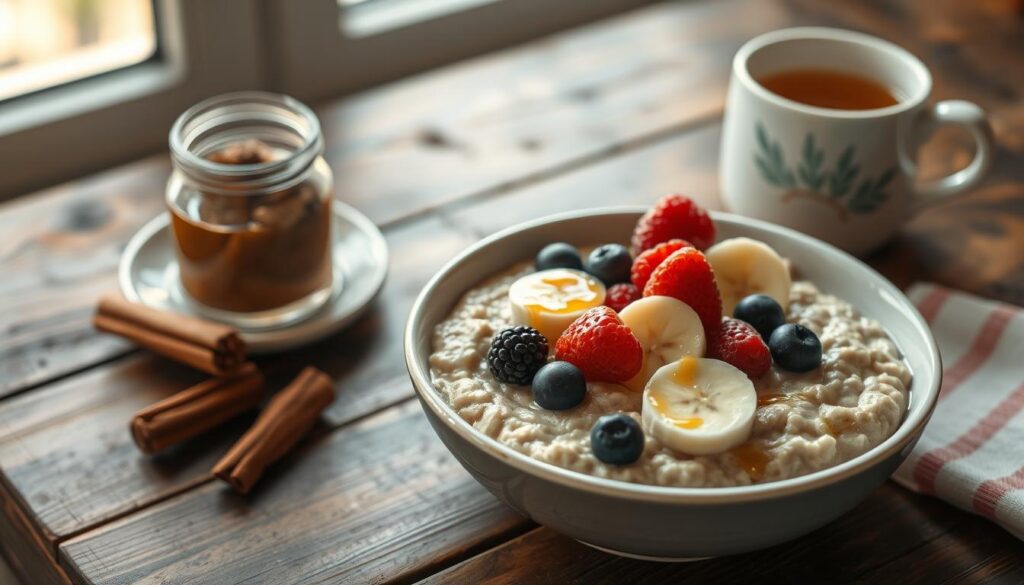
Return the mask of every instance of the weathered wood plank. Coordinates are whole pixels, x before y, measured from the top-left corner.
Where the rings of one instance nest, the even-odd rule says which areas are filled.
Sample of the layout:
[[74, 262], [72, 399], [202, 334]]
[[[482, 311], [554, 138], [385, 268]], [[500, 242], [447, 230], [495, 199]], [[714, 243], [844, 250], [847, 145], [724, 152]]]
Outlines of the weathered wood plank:
[[[29, 505], [26, 515], [36, 524], [37, 533], [51, 543], [83, 529], [207, 481], [212, 464], [252, 421], [244, 416], [231, 425], [151, 458], [138, 452], [128, 432], [128, 422], [135, 411], [203, 379], [203, 375], [156, 356], [141, 353], [10, 400], [0, 408], [0, 467], [4, 479]], [[375, 306], [354, 327], [312, 347], [262, 362], [272, 387], [280, 387], [303, 366], [313, 363], [331, 375], [338, 384], [338, 398], [324, 415], [328, 426], [338, 426], [412, 396], [399, 339], [414, 296], [438, 267], [471, 240], [434, 217], [392, 230], [387, 238], [392, 249], [389, 282]]]
[[[718, 126], [712, 124], [671, 140], [637, 149], [604, 162], [510, 194], [463, 206], [452, 212], [449, 218], [451, 222], [482, 235], [523, 220], [555, 212], [585, 207], [636, 202], [647, 203], [677, 185], [694, 185], [693, 194], [714, 207], [716, 201], [715, 162], [718, 145]], [[358, 393], [359, 399], [376, 400], [376, 406], [408, 395], [409, 387], [401, 368], [400, 331], [405, 310], [397, 313], [375, 314], [335, 342], [315, 351], [312, 359], [342, 379], [342, 387], [375, 388], [374, 392]], [[392, 274], [407, 274], [422, 268], [418, 254], [396, 250]], [[386, 290], [388, 295], [397, 287], [404, 287], [403, 296], [409, 300], [430, 274], [425, 270], [417, 280], [392, 279]], [[414, 232], [409, 241], [429, 242], [447, 229], [444, 224], [438, 223]], [[351, 412], [339, 402], [328, 414], [333, 423], [338, 411]], [[298, 366], [311, 357], [304, 355], [284, 359]], [[454, 253], [461, 244], [458, 240], [447, 251], [447, 255]], [[51, 432], [63, 432], [63, 428], [56, 428], [40, 435], [44, 437]], [[439, 252], [436, 264], [443, 262], [445, 254]], [[379, 318], [391, 323], [377, 324]], [[370, 412], [370, 405], [359, 411]], [[906, 265], [894, 266], [897, 272]]]
[[[371, 92], [324, 113], [326, 127], [344, 134], [329, 150], [329, 160], [345, 181], [341, 195], [377, 215], [389, 218], [496, 188], [524, 177], [614, 153], [622, 145], [670, 132], [721, 112], [732, 55], [743, 42], [761, 32], [796, 23], [779, 2], [732, 1], [675, 3], [656, 6], [445, 70], [445, 84], [426, 83], [417, 78], [381, 92]], [[382, 191], [407, 193], [404, 207], [398, 210], [377, 195]]]
[[57, 564], [50, 546], [41, 536], [33, 534], [31, 523], [22, 511], [22, 507], [14, 501], [12, 496], [0, 491], [0, 542], [4, 543], [4, 558], [13, 573], [25, 584], [54, 585], [62, 585], [70, 582], [63, 569]]
[[[665, 142], [638, 149], [611, 160], [508, 195], [464, 206], [451, 213], [448, 220], [469, 230], [484, 234], [528, 218], [568, 209], [626, 202], [648, 202], [671, 187], [675, 182], [700, 185], [701, 197], [712, 196], [704, 202], [714, 203], [714, 162], [718, 144], [718, 127], [710, 125], [702, 129]], [[917, 512], [915, 516], [892, 524], [909, 529], [910, 533], [899, 532], [898, 543], [906, 543], [907, 550], [938, 534], [937, 530], [922, 532], [917, 527], [927, 524], [928, 517]], [[880, 535], [880, 531], [894, 532], [886, 523], [871, 524], [873, 516], [857, 516], [836, 530], [836, 541], [845, 541], [852, 534], [871, 534]], [[933, 523], [944, 521], [941, 503], [931, 507], [937, 518]], [[765, 561], [785, 558], [787, 553], [777, 551], [772, 555], [764, 557]], [[188, 501], [194, 494], [187, 494], [174, 501]], [[883, 509], [880, 513], [885, 517], [892, 517], [891, 510]], [[864, 558], [876, 558], [866, 552]]]
[[720, 124], [716, 121], [665, 141], [631, 150], [614, 158], [570, 172], [550, 180], [525, 187], [511, 194], [495, 197], [485, 201], [456, 206], [447, 213], [453, 222], [482, 236], [487, 235], [522, 222], [551, 214], [590, 208], [620, 205], [649, 205], [665, 194], [674, 192], [685, 193], [710, 209], [721, 209], [718, 194], [717, 161], [720, 144]]
[[[892, 243], [869, 259], [869, 263], [902, 288], [918, 280], [934, 281], [1006, 302], [1024, 305], [1024, 248], [1019, 244], [1024, 238], [1024, 176], [1020, 176], [1024, 167], [1003, 161], [994, 167], [992, 181], [974, 192], [929, 209], [908, 221]], [[457, 207], [449, 213], [453, 221], [483, 235], [550, 213], [617, 204], [649, 204], [667, 192], [684, 192], [712, 209], [718, 209], [717, 164], [720, 126], [715, 122], [669, 140], [637, 148], [621, 156], [485, 201]], [[922, 169], [932, 172], [949, 161], [936, 159], [922, 162]]]
[[791, 0], [787, 5], [795, 17], [809, 19], [822, 25], [859, 29], [896, 42], [922, 59], [931, 68], [934, 85], [933, 99], [969, 99], [984, 105], [995, 112], [995, 126], [997, 133], [1004, 136], [1008, 146], [1019, 154], [1024, 152], [1024, 141], [1010, 130], [1023, 122], [1024, 106], [1020, 99], [1024, 92], [1024, 61], [1020, 56], [1022, 15], [1019, 2], [1012, 0], [996, 0], [984, 2], [960, 2], [956, 0], [906, 0], [879, 2], [845, 3], [815, 2], [811, 0]]
[[99, 295], [116, 287], [116, 269], [123, 246], [139, 226], [162, 209], [162, 191], [154, 185], [166, 179], [167, 162], [150, 159], [60, 187], [43, 194], [0, 206], [0, 230], [4, 235], [0, 248], [0, 269], [5, 277], [0, 282], [0, 378], [0, 396], [34, 385], [128, 351], [130, 345], [111, 337], [96, 335], [88, 325], [95, 300]]
[[[601, 552], [541, 527], [422, 581], [423, 585], [449, 583], [509, 584], [522, 583], [609, 583], [754, 582], [830, 583], [879, 582], [934, 583], [958, 573], [1019, 578], [1024, 567], [986, 562], [988, 555], [1011, 556], [1024, 554], [1024, 544], [982, 519], [952, 509], [935, 500], [910, 493], [893, 484], [886, 484], [865, 502], [835, 522], [803, 538], [759, 552], [692, 563], [671, 564], [636, 561]], [[949, 538], [961, 543], [961, 552], [949, 550]], [[982, 546], [968, 544], [974, 535], [985, 541]], [[905, 559], [914, 559], [914, 567], [898, 566]], [[957, 558], [940, 560], [945, 554]]]
[[[732, 53], [746, 39], [762, 31], [792, 23], [779, 3], [729, 0], [725, 2], [664, 5], [410, 79], [319, 108], [327, 143], [326, 157], [336, 173], [336, 195], [367, 213], [374, 220], [386, 226], [441, 204], [462, 198], [499, 193], [521, 183], [612, 155], [627, 144], [653, 140], [720, 112]], [[90, 308], [100, 294], [115, 287], [115, 272], [121, 248], [144, 221], [160, 212], [169, 164], [165, 156], [155, 157], [0, 206], [0, 269], [6, 277], [0, 285], [0, 397], [72, 372], [125, 352], [127, 345], [96, 335], [87, 324]], [[729, 15], [742, 11], [746, 17], [737, 21]]]
[[[1024, 583], [1024, 543], [989, 521], [976, 517], [970, 517], [974, 521], [961, 523], [954, 529], [947, 530], [917, 550], [894, 559], [860, 575], [863, 581], [882, 583], [905, 580], [905, 576], [912, 576], [911, 582], [930, 583]], [[949, 510], [946, 515], [965, 515], [959, 511]]]
[[[923, 276], [1007, 300], [1024, 299], [1024, 259], [1018, 243], [1022, 225], [1021, 114], [1019, 77], [1011, 74], [1021, 63], [1007, 40], [1020, 28], [1004, 15], [989, 39], [983, 26], [968, 18], [947, 24], [929, 16], [922, 39], [907, 33], [905, 13], [925, 10], [926, 2], [869, 4], [849, 11], [800, 2], [782, 4], [738, 2], [660, 6], [620, 20], [505, 54], [524, 57], [515, 62], [492, 56], [323, 109], [329, 136], [329, 156], [340, 177], [339, 192], [379, 220], [405, 222], [411, 213], [455, 202], [442, 213], [481, 235], [499, 225], [556, 211], [612, 203], [649, 202], [666, 190], [687, 189], [713, 207], [717, 130], [712, 122], [692, 134], [694, 143], [673, 134], [699, 126], [720, 108], [725, 69], [702, 68], [738, 46], [737, 28], [772, 28], [805, 20], [877, 31], [913, 48], [935, 68], [937, 97], [967, 97], [994, 111], [1000, 144], [995, 183], [969, 197], [934, 209], [910, 222], [894, 246], [873, 260], [894, 280]], [[0, 247], [0, 259], [30, 259], [11, 278], [9, 315], [39, 309], [32, 322], [15, 321], [14, 345], [0, 347], [0, 372], [13, 371], [33, 385], [123, 350], [82, 343], [92, 354], [72, 344], [48, 356], [66, 369], [32, 365], [38, 353], [16, 353], [18, 348], [57, 346], [81, 330], [90, 299], [67, 305], [107, 286], [116, 251], [126, 235], [65, 238], [64, 230], [104, 233], [113, 221], [87, 203], [92, 194], [56, 194], [52, 205], [0, 216], [0, 225], [25, 226], [10, 233], [32, 233], [28, 224], [49, 225], [56, 209], [70, 209], [51, 231], [54, 242], [15, 238]], [[320, 492], [302, 480], [350, 453], [339, 444], [352, 427], [308, 444], [307, 453], [278, 467], [288, 475], [270, 474], [265, 499], [234, 505], [211, 484], [70, 540], [68, 558], [104, 576], [135, 575], [136, 568], [119, 556], [120, 568], [104, 569], [114, 550], [163, 529], [175, 535], [182, 529], [170, 510], [203, 516], [224, 513], [205, 533], [184, 536], [206, 544], [224, 523], [245, 532], [244, 547], [255, 547], [269, 563], [295, 559], [311, 578], [344, 578], [351, 574], [314, 573], [302, 548], [294, 548], [275, 558], [261, 526], [285, 521], [286, 512], [312, 507], [327, 516], [334, 508], [316, 506]], [[327, 415], [330, 424], [341, 424], [351, 412], [365, 414], [408, 395], [407, 381], [389, 365], [401, 362], [399, 337], [379, 331], [399, 331], [404, 317], [386, 310], [367, 317], [356, 329], [316, 348], [311, 354], [281, 359], [282, 370], [311, 360], [334, 370], [342, 388], [367, 388], [338, 402]], [[403, 530], [418, 534], [398, 547], [375, 549], [360, 576], [416, 578], [521, 530], [524, 524], [480, 521], [470, 532], [405, 522]], [[171, 538], [143, 570], [145, 578], [171, 577], [191, 561], [206, 569], [223, 561], [197, 545], [182, 553]], [[55, 420], [40, 409], [0, 430], [12, 443], [58, 428], [74, 433], [73, 423], [89, 408], [71, 399], [64, 419]], [[966, 578], [1015, 576], [1010, 554], [996, 551], [973, 565], [954, 565]], [[842, 524], [825, 544], [809, 543], [807, 548], [837, 546], [871, 528]], [[936, 502], [923, 519], [944, 528], [957, 513]], [[53, 282], [61, 285], [39, 307], [17, 303]], [[937, 168], [948, 163], [942, 144], [925, 152], [925, 167]], [[62, 268], [43, 282], [23, 279], [53, 259]], [[437, 104], [444, 90], [472, 93], [472, 99]], [[983, 556], [1001, 543], [980, 538], [970, 554]], [[926, 544], [937, 533], [911, 531], [905, 542]], [[380, 522], [386, 525], [395, 511], [380, 499]], [[18, 370], [3, 370], [5, 351], [20, 360]], [[845, 567], [849, 559], [813, 549], [792, 558], [817, 552]], [[218, 543], [229, 553], [228, 564], [249, 552]], [[898, 530], [909, 530], [922, 522], [914, 517], [899, 521]], [[149, 486], [139, 502], [153, 502], [152, 493], [174, 494]], [[752, 564], [768, 571], [777, 565], [774, 556]], [[161, 178], [148, 181], [158, 203]], [[453, 535], [446, 548], [419, 539], [444, 541], [445, 534]], [[338, 555], [327, 560], [329, 567], [347, 566]], [[414, 253], [405, 260], [413, 270], [421, 259]], [[779, 562], [791, 562], [788, 548], [778, 554]], [[654, 40], [634, 43], [637, 30]], [[557, 71], [564, 79], [537, 72], [537, 68]], [[912, 552], [904, 560], [911, 567], [920, 561]], [[137, 209], [159, 206], [141, 198]], [[288, 502], [267, 510], [262, 501]], [[354, 543], [335, 535], [335, 547]], [[708, 89], [685, 84], [710, 80]], [[984, 57], [993, 46], [1005, 54]], [[887, 515], [877, 528], [889, 531]], [[480, 92], [480, 88], [502, 88], [498, 93]], [[332, 458], [314, 454], [337, 449]], [[860, 568], [885, 572], [885, 565]], [[997, 72], [972, 79], [976, 71]], [[945, 144], [961, 144], [954, 135]], [[306, 460], [318, 461], [309, 472]]]
[[312, 443], [281, 466], [245, 499], [217, 482], [61, 544], [61, 561], [83, 582], [108, 583], [235, 583], [249, 579], [270, 583], [341, 582], [378, 582], [411, 577], [515, 535], [532, 525], [504, 506], [468, 476], [435, 436], [416, 401], [409, 401]]

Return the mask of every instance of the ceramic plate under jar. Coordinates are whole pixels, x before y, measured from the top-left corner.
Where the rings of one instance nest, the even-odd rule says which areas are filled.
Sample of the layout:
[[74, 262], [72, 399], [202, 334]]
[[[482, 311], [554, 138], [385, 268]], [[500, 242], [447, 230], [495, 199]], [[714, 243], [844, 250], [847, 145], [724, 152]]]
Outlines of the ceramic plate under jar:
[[[249, 328], [240, 327], [239, 331], [252, 353], [266, 353], [279, 351], [310, 343], [338, 331], [354, 321], [378, 294], [386, 276], [388, 256], [386, 243], [378, 228], [359, 211], [335, 200], [332, 204], [333, 220], [331, 233], [334, 274], [331, 296], [319, 310], [301, 321], [281, 327]], [[129, 242], [122, 256], [119, 271], [119, 287], [127, 299], [156, 308], [209, 318], [184, 291], [180, 283], [168, 215], [163, 213], [142, 227]]]

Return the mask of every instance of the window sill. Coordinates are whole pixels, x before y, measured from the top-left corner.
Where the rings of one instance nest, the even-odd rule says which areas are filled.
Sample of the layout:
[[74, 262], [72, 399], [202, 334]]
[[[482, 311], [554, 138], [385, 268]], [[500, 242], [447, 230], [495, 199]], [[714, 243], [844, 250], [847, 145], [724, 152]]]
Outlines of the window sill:
[[0, 104], [0, 137], [6, 136], [65, 119], [84, 115], [131, 100], [141, 98], [168, 90], [183, 81], [184, 73], [181, 68], [165, 62], [150, 61], [99, 76], [75, 82], [36, 94], [14, 99]]

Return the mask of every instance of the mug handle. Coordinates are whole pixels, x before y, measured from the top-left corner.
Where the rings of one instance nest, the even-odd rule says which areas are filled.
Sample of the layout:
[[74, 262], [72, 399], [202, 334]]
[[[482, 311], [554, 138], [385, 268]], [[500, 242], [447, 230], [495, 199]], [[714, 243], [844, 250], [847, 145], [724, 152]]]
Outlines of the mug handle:
[[[991, 166], [994, 149], [994, 134], [983, 110], [974, 103], [961, 100], [945, 100], [921, 111], [914, 134], [919, 137], [918, 145], [939, 126], [945, 124], [953, 124], [961, 126], [968, 130], [975, 141], [976, 149], [973, 159], [966, 167], [943, 177], [918, 185], [915, 189], [916, 206], [920, 207], [962, 192], [977, 186], [986, 176]], [[912, 175], [916, 175], [916, 164], [912, 163]]]

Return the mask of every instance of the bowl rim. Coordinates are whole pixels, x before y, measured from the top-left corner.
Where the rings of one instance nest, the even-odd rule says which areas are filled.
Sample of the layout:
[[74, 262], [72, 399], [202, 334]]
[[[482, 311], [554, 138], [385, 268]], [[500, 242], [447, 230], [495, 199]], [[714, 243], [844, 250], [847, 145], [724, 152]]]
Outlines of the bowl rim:
[[464, 250], [442, 267], [421, 290], [410, 311], [403, 337], [406, 366], [420, 401], [451, 430], [479, 449], [525, 473], [566, 486], [602, 495], [645, 501], [707, 505], [762, 500], [788, 496], [833, 484], [854, 476], [897, 454], [921, 434], [936, 405], [942, 376], [941, 359], [933, 336], [917, 309], [897, 287], [872, 268], [853, 256], [829, 244], [791, 229], [767, 222], [728, 213], [711, 211], [713, 220], [747, 225], [793, 239], [802, 244], [824, 247], [826, 253], [838, 255], [868, 271], [882, 289], [897, 300], [926, 343], [933, 364], [928, 372], [915, 372], [915, 383], [921, 377], [932, 382], [925, 388], [919, 383], [913, 385], [913, 400], [923, 400], [923, 406], [915, 410], [909, 408], [904, 420], [894, 433], [879, 445], [854, 458], [835, 466], [793, 478], [743, 486], [701, 488], [651, 485], [599, 477], [571, 470], [529, 457], [483, 434], [463, 419], [443, 401], [430, 379], [426, 356], [416, 356], [414, 330], [434, 292], [453, 269], [480, 250], [515, 233], [559, 221], [628, 213], [642, 214], [648, 207], [631, 205], [593, 208], [550, 215], [511, 226], [486, 237]]

